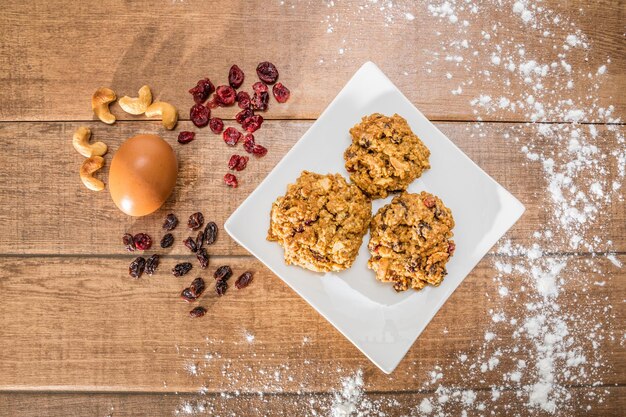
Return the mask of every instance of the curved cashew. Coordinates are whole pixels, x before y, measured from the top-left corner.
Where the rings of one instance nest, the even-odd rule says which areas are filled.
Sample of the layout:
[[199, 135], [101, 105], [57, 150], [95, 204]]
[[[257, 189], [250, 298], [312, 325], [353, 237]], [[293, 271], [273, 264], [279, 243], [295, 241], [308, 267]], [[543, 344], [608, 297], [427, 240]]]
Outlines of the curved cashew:
[[116, 119], [114, 115], [110, 113], [109, 108], [109, 103], [115, 101], [116, 95], [114, 91], [106, 87], [102, 87], [97, 89], [94, 93], [92, 97], [92, 108], [94, 112], [102, 122], [109, 124], [113, 124]]
[[145, 114], [148, 117], [161, 116], [162, 124], [166, 129], [171, 130], [175, 127], [178, 118], [178, 114], [176, 108], [172, 105], [168, 103], [159, 101], [153, 103], [146, 109]]
[[104, 159], [100, 156], [93, 156], [86, 159], [83, 163], [80, 169], [80, 177], [84, 185], [89, 189], [95, 191], [100, 191], [105, 188], [105, 184], [101, 181], [93, 176], [94, 173], [104, 166]]
[[130, 114], [137, 115], [143, 114], [152, 102], [152, 94], [149, 86], [144, 84], [139, 90], [137, 98], [133, 98], [126, 96], [120, 98], [118, 102], [121, 108], [126, 112]]
[[79, 127], [74, 134], [72, 143], [75, 149], [82, 155], [86, 157], [97, 156], [101, 156], [107, 153], [108, 148], [106, 144], [102, 142], [89, 143], [91, 132], [89, 128], [85, 127]]

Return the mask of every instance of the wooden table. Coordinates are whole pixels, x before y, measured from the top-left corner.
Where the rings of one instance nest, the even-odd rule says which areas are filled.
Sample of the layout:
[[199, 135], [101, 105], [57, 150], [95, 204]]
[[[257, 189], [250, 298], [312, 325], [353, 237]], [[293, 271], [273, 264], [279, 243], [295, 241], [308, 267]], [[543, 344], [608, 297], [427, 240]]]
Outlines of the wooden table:
[[[432, 394], [437, 385], [424, 388], [432, 370], [453, 360], [460, 351], [476, 356], [491, 318], [486, 312], [497, 305], [493, 250], [469, 275], [416, 342], [393, 375], [384, 375], [314, 310], [222, 231], [212, 251], [212, 265], [230, 264], [237, 274], [247, 269], [255, 271], [253, 286], [218, 299], [213, 293], [201, 302], [210, 310], [203, 319], [188, 319], [189, 306], [177, 298], [183, 284], [164, 271], [188, 256], [180, 243], [185, 231], [177, 230], [178, 243], [162, 261], [161, 274], [132, 281], [126, 273], [131, 257], [120, 244], [122, 233], [145, 231], [159, 238], [163, 215], [173, 210], [182, 220], [197, 209], [220, 225], [293, 145], [362, 63], [372, 59], [434, 123], [482, 168], [523, 202], [528, 211], [506, 236], [514, 243], [525, 244], [548, 219], [548, 195], [540, 167], [501, 139], [512, 127], [522, 139], [533, 132], [521, 111], [516, 117], [493, 112], [480, 123], [469, 102], [485, 90], [497, 96], [498, 85], [467, 85], [459, 96], [449, 94], [456, 84], [440, 74], [443, 70], [461, 78], [461, 67], [426, 66], [443, 25], [427, 13], [426, 3], [411, 5], [415, 21], [396, 16], [392, 24], [374, 9], [358, 12], [358, 2], [266, 2], [232, 1], [92, 2], [6, 0], [0, 15], [0, 97], [0, 225], [0, 416], [111, 416], [170, 415], [186, 402], [206, 404], [207, 413], [243, 415], [305, 415], [307, 410], [326, 410], [342, 378], [362, 368], [369, 399], [381, 401], [388, 415], [402, 415]], [[96, 139], [110, 144], [107, 162], [123, 140], [139, 132], [158, 133], [174, 145], [179, 130], [193, 129], [186, 112], [191, 103], [187, 90], [205, 75], [223, 84], [230, 64], [237, 63], [252, 81], [257, 62], [274, 61], [293, 96], [286, 105], [273, 105], [257, 138], [271, 150], [265, 159], [251, 161], [236, 190], [226, 189], [221, 180], [230, 151], [206, 128], [190, 146], [175, 145], [181, 167], [175, 195], [156, 214], [132, 220], [115, 209], [107, 192], [93, 193], [83, 187], [77, 174], [82, 158], [72, 149], [71, 138], [77, 126], [90, 126]], [[542, 5], [574, 20], [595, 44], [586, 61], [573, 63], [595, 70], [610, 55], [613, 63], [596, 98], [601, 106], [615, 105], [615, 117], [626, 117], [626, 49], [624, 41], [625, 2], [621, 1], [545, 0]], [[593, 299], [613, 305], [617, 338], [601, 344], [603, 355], [612, 366], [597, 386], [586, 384], [568, 387], [575, 398], [597, 391], [608, 394], [587, 413], [577, 401], [560, 415], [620, 415], [626, 407], [624, 333], [626, 274], [605, 259], [597, 262], [610, 284], [594, 289]], [[110, 86], [120, 95], [133, 95], [142, 84], [151, 85], [154, 95], [179, 107], [182, 119], [175, 131], [164, 131], [159, 123], [123, 113], [117, 105], [112, 108], [119, 121], [110, 127], [93, 119], [89, 96], [100, 86]], [[619, 261], [626, 262], [626, 209], [617, 199], [609, 209], [611, 223], [605, 232]], [[482, 383], [467, 383], [460, 372], [446, 371], [446, 385], [474, 389], [479, 399], [490, 400], [490, 389], [507, 369], [486, 374]], [[515, 390], [505, 390], [499, 399], [487, 402], [496, 415], [527, 415], [526, 405]], [[527, 45], [541, 55], [540, 36], [511, 19], [501, 22], [513, 35], [526, 37]], [[576, 252], [564, 245], [559, 254], [598, 259], [605, 253]], [[564, 307], [577, 303], [575, 290], [559, 296]], [[231, 119], [234, 109], [217, 109], [216, 114]], [[481, 17], [487, 21], [494, 18], [487, 7]], [[494, 346], [508, 345], [504, 334]], [[586, 94], [577, 84], [572, 94]], [[607, 126], [596, 126], [601, 135]]]

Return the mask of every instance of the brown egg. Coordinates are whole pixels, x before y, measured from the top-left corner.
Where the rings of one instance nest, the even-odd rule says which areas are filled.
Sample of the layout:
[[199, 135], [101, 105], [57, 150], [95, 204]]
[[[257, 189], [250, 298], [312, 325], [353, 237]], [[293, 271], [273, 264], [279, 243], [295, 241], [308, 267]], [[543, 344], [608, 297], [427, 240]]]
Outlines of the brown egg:
[[177, 158], [171, 146], [159, 136], [146, 134], [139, 134], [125, 141], [113, 157], [109, 172], [109, 186], [111, 197], [118, 208], [123, 212], [132, 216], [144, 216], [157, 210], [169, 197], [176, 183], [178, 168]]

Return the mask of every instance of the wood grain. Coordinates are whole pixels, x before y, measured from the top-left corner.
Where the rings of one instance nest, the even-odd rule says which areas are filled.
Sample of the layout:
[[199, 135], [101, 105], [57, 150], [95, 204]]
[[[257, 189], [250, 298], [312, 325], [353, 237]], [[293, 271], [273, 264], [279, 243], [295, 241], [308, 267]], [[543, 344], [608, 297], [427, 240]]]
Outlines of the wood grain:
[[[0, 86], [0, 120], [91, 120], [90, 95], [100, 86], [112, 87], [119, 95], [134, 95], [140, 86], [147, 83], [153, 88], [156, 97], [174, 103], [185, 116], [191, 103], [187, 90], [200, 78], [209, 76], [219, 84], [226, 83], [228, 68], [235, 62], [247, 72], [246, 86], [253, 84], [257, 62], [272, 60], [281, 71], [281, 79], [292, 91], [292, 100], [286, 105], [272, 107], [271, 118], [316, 118], [357, 69], [368, 60], [374, 61], [429, 118], [439, 120], [477, 120], [469, 101], [483, 94], [499, 97], [502, 92], [502, 83], [478, 80], [464, 87], [460, 97], [449, 93], [471, 75], [461, 66], [443, 59], [429, 65], [445, 38], [439, 34], [461, 29], [429, 14], [426, 2], [400, 4], [392, 11], [381, 12], [375, 6], [361, 12], [351, 2], [335, 2], [331, 9], [325, 2], [249, 2], [213, 1], [210, 6], [200, 0], [159, 2], [110, 0], [78, 5], [63, 0], [28, 2], [10, 0], [4, 2], [0, 23], [0, 72], [2, 79]], [[624, 116], [626, 96], [615, 93], [626, 88], [626, 46], [623, 41], [624, 3], [618, 0], [603, 1], [601, 7], [592, 6], [585, 0], [568, 1], [548, 0], [541, 5], [562, 14], [588, 35], [593, 48], [574, 52], [569, 63], [582, 74], [571, 91], [571, 97], [586, 97], [591, 84], [585, 81], [586, 72], [593, 73], [611, 57], [612, 61], [602, 87], [594, 95], [600, 107], [616, 106], [615, 116]], [[550, 64], [555, 55], [546, 43], [553, 39], [560, 49], [572, 30], [565, 23], [550, 29], [555, 37], [546, 39], [541, 29], [532, 30], [508, 10], [485, 4], [464, 33], [453, 39], [467, 39], [474, 45], [484, 44], [484, 54], [479, 57], [473, 72], [484, 69], [494, 46], [484, 41], [480, 22], [499, 22], [499, 35], [524, 44], [528, 57]], [[523, 112], [503, 114], [495, 112], [488, 119], [525, 120]], [[133, 119], [114, 105], [114, 114], [123, 119]], [[411, 22], [404, 18], [404, 11], [409, 11], [417, 18]], [[522, 92], [523, 84], [510, 89]], [[502, 68], [500, 75], [507, 77], [507, 71]], [[499, 70], [489, 67], [496, 77]]]
[[[348, 341], [299, 297], [258, 262], [248, 257], [214, 257], [207, 274], [195, 268], [186, 278], [175, 278], [167, 272], [183, 257], [164, 258], [158, 275], [135, 280], [127, 276], [127, 267], [132, 255], [117, 258], [31, 257], [0, 257], [0, 317], [5, 318], [0, 336], [0, 390], [195, 392], [204, 385], [209, 392], [235, 391], [250, 392], [318, 392], [330, 390], [343, 375], [363, 368], [369, 389], [376, 391], [398, 391], [418, 389], [431, 378], [428, 373], [435, 365], [451, 364], [440, 383], [469, 384], [478, 389], [503, 384], [502, 375], [511, 371], [518, 358], [527, 358], [534, 351], [526, 338], [508, 340], [517, 326], [502, 325], [493, 330], [498, 336], [486, 350], [482, 350], [482, 337], [487, 330], [494, 329], [489, 310], [502, 311], [509, 317], [521, 317], [528, 302], [539, 301], [523, 286], [534, 285], [520, 276], [504, 277], [512, 297], [499, 297], [493, 279], [496, 275], [492, 257], [485, 258], [449, 299], [392, 375], [383, 374]], [[620, 336], [625, 331], [626, 315], [626, 275], [605, 258], [569, 257], [561, 276], [566, 277], [558, 303], [572, 314], [567, 319], [571, 334], [591, 349], [590, 329], [584, 317], [594, 314], [606, 315], [605, 330], [613, 329], [617, 338], [604, 337], [599, 353], [610, 367], [602, 370], [601, 381], [606, 384], [625, 383], [626, 352], [620, 346]], [[253, 284], [244, 290], [231, 289], [224, 297], [218, 298], [211, 287], [210, 273], [221, 264], [231, 265], [236, 277], [247, 269], [255, 272]], [[502, 364], [492, 372], [485, 373], [482, 382], [468, 381], [461, 366], [454, 366], [460, 353], [487, 359], [497, 349], [503, 351]], [[209, 309], [205, 318], [193, 320], [186, 316], [191, 307], [179, 298], [180, 291], [197, 275], [204, 276], [210, 286], [199, 303]], [[186, 370], [185, 366], [198, 365], [196, 376]], [[252, 345], [246, 339], [246, 331], [256, 336]], [[609, 315], [603, 309], [606, 304], [614, 306]], [[521, 352], [517, 355], [509, 349], [517, 345]], [[626, 255], [618, 257], [626, 263]]]
[[[177, 395], [141, 393], [136, 394], [84, 393], [0, 393], [0, 416], [15, 417], [76, 417], [83, 416], [130, 417], [176, 415], [186, 415], [186, 405], [198, 416], [226, 415], [249, 416], [256, 415], [298, 417], [329, 415], [334, 400], [332, 394], [304, 394], [296, 396], [285, 394], [224, 396], [183, 394]], [[571, 388], [574, 406], [557, 410], [553, 415], [559, 417], [619, 417], [626, 407], [626, 387]], [[364, 397], [387, 417], [412, 415], [419, 410], [420, 403], [426, 398], [433, 400], [433, 393], [396, 393], [392, 395], [381, 393], [369, 393]], [[476, 406], [481, 403], [488, 404], [485, 409], [498, 415], [527, 416], [529, 411], [520, 399], [526, 397], [523, 391], [504, 391], [497, 400], [492, 400], [490, 391], [476, 391]], [[469, 408], [471, 415], [477, 412], [474, 407], [464, 407], [457, 402], [450, 401], [445, 408], [446, 415], [461, 415], [462, 411]], [[603, 402], [589, 401], [589, 397], [603, 398]]]
[[[181, 165], [179, 179], [174, 194], [162, 208], [152, 215], [136, 219], [124, 215], [116, 209], [107, 191], [95, 193], [84, 188], [77, 174], [83, 159], [72, 147], [70, 138], [80, 123], [0, 123], [0, 148], [4, 157], [0, 169], [0, 223], [5, 225], [5, 233], [0, 234], [0, 254], [123, 254], [121, 236], [126, 232], [148, 232], [157, 240], [162, 236], [161, 223], [166, 214], [173, 211], [183, 220], [198, 209], [220, 226], [312, 124], [306, 121], [267, 121], [257, 135], [257, 141], [268, 146], [270, 152], [262, 159], [253, 158], [245, 171], [237, 174], [240, 179], [240, 187], [235, 190], [226, 188], [222, 181], [230, 154], [244, 150], [227, 147], [219, 136], [206, 129], [200, 131], [196, 140], [187, 146], [176, 144], [176, 132], [164, 132], [157, 122], [124, 122], [111, 128], [101, 123], [92, 123], [94, 140], [104, 140], [110, 147], [104, 174], [99, 176], [107, 182], [107, 168], [113, 154], [123, 140], [140, 132], [162, 134], [175, 148]], [[519, 149], [532, 138], [547, 154], [558, 153], [564, 145], [537, 138], [534, 128], [525, 125], [500, 123], [483, 125], [480, 132], [470, 123], [436, 123], [439, 128], [484, 170], [513, 194], [526, 206], [527, 211], [507, 235], [513, 243], [528, 244], [534, 231], [542, 230], [554, 215], [542, 165], [528, 160]], [[626, 251], [626, 210], [616, 194], [606, 213], [587, 225], [592, 236], [598, 233], [606, 237], [597, 250]], [[222, 255], [246, 255], [246, 251], [237, 245], [223, 232], [213, 251]], [[553, 252], [571, 251], [568, 236], [555, 228], [553, 240], [544, 243]], [[607, 134], [607, 127], [598, 127], [598, 139], [594, 142], [602, 152], [608, 152], [616, 146], [614, 136]], [[170, 252], [180, 254], [187, 252], [180, 242], [189, 235], [183, 226], [174, 232], [178, 242]], [[606, 164], [607, 181], [624, 181], [617, 174], [617, 166]], [[190, 122], [182, 122], [179, 130], [191, 128]], [[587, 177], [574, 180], [579, 184], [589, 184]], [[611, 247], [604, 244], [609, 239], [613, 241]], [[607, 225], [606, 217], [613, 219]]]
[[[179, 280], [164, 272], [187, 255], [178, 243], [167, 255], [157, 276], [133, 281], [125, 274], [132, 255], [123, 253], [119, 240], [123, 232], [147, 231], [160, 238], [160, 221], [166, 212], [175, 211], [183, 219], [198, 208], [220, 225], [288, 151], [364, 61], [373, 60], [431, 121], [479, 121], [471, 100], [482, 94], [500, 97], [507, 72], [484, 64], [501, 39], [525, 45], [526, 58], [549, 65], [575, 26], [587, 35], [591, 48], [574, 50], [567, 59], [578, 73], [571, 94], [583, 108], [615, 106], [614, 117], [626, 118], [626, 46], [623, 35], [626, 8], [623, 0], [572, 1], [544, 0], [538, 4], [574, 22], [553, 27], [549, 36], [524, 24], [505, 8], [479, 4], [480, 12], [464, 32], [427, 12], [429, 2], [394, 2], [393, 10], [371, 6], [359, 12], [354, 2], [273, 1], [249, 2], [184, 0], [159, 2], [110, 0], [91, 2], [5, 0], [0, 17], [0, 226], [0, 416], [157, 416], [174, 414], [183, 404], [204, 405], [205, 415], [325, 415], [341, 378], [363, 369], [369, 398], [390, 416], [415, 415], [420, 402], [437, 387], [427, 384], [432, 367], [442, 365], [441, 385], [476, 389], [477, 401], [487, 404], [485, 414], [527, 416], [526, 393], [502, 379], [517, 358], [534, 358], [533, 347], [525, 339], [510, 339], [516, 327], [492, 324], [489, 311], [503, 311], [509, 317], [523, 317], [527, 303], [535, 301], [526, 276], [503, 277], [511, 295], [505, 299], [498, 296], [494, 261], [523, 262], [522, 257], [502, 258], [491, 252], [452, 295], [391, 376], [384, 375], [303, 300], [223, 233], [212, 250], [212, 267], [227, 262], [237, 273], [250, 269], [256, 273], [251, 287], [217, 298], [210, 290], [199, 302], [210, 310], [202, 320], [186, 318], [189, 307], [177, 295], [199, 271]], [[267, 158], [251, 161], [238, 190], [225, 190], [221, 179], [231, 150], [205, 129], [190, 146], [175, 146], [182, 165], [176, 193], [156, 215], [134, 221], [116, 211], [106, 192], [95, 194], [83, 189], [77, 174], [81, 159], [69, 145], [74, 128], [86, 124], [114, 151], [124, 139], [139, 132], [157, 132], [174, 144], [177, 132], [192, 126], [182, 121], [176, 132], [164, 132], [158, 123], [125, 114], [116, 104], [111, 107], [120, 120], [111, 128], [95, 121], [88, 102], [94, 89], [109, 85], [120, 95], [133, 95], [142, 84], [150, 84], [155, 97], [175, 104], [186, 121], [191, 100], [187, 90], [205, 76], [223, 85], [230, 65], [237, 62], [246, 72], [246, 90], [256, 79], [254, 67], [260, 60], [274, 61], [293, 96], [287, 104], [272, 106], [257, 139], [271, 148]], [[565, 234], [555, 229], [554, 240], [541, 243], [567, 264], [558, 300], [573, 337], [581, 341], [589, 364], [584, 369], [600, 381], [601, 386], [580, 386], [576, 379], [559, 381], [574, 396], [567, 407], [557, 410], [557, 416], [621, 416], [626, 408], [626, 353], [622, 347], [626, 320], [626, 273], [600, 254], [572, 254]], [[513, 243], [528, 244], [534, 231], [544, 229], [553, 216], [542, 167], [519, 152], [520, 144], [533, 139], [537, 149], [557, 156], [567, 145], [536, 137], [536, 128], [519, 123], [443, 123], [436, 123], [476, 163], [523, 202], [528, 210], [507, 236]], [[617, 250], [620, 262], [626, 262], [626, 211], [622, 195], [615, 194], [608, 209], [589, 224], [590, 236], [597, 233], [613, 241], [594, 250]], [[459, 352], [486, 359], [499, 349], [506, 355], [501, 364], [478, 381], [458, 365]], [[470, 69], [444, 59], [442, 46], [455, 39], [467, 39], [479, 52]], [[587, 316], [603, 317], [600, 349], [593, 347]], [[528, 114], [495, 111], [482, 119], [526, 123]], [[598, 125], [600, 152], [612, 152], [623, 146]], [[492, 43], [483, 40], [484, 21], [499, 26]], [[514, 81], [506, 91], [520, 98], [531, 89]], [[624, 182], [614, 166], [607, 166], [606, 180]], [[499, 400], [491, 399], [490, 385], [506, 386]], [[608, 60], [612, 58], [605, 76], [587, 78]], [[497, 337], [484, 349], [482, 338], [486, 330], [493, 330]], [[451, 402], [444, 411], [451, 415], [462, 415], [458, 402]], [[234, 109], [217, 109], [213, 114], [230, 120]], [[490, 81], [475, 75], [486, 67], [493, 73]], [[458, 97], [449, 92], [471, 78]], [[530, 369], [519, 384], [532, 382]], [[600, 357], [601, 367], [590, 367], [594, 357]], [[175, 234], [179, 243], [186, 235], [180, 228]], [[592, 178], [582, 177], [575, 180], [586, 186]], [[408, 22], [403, 13], [410, 12], [416, 19]], [[245, 334], [255, 335], [251, 346]]]

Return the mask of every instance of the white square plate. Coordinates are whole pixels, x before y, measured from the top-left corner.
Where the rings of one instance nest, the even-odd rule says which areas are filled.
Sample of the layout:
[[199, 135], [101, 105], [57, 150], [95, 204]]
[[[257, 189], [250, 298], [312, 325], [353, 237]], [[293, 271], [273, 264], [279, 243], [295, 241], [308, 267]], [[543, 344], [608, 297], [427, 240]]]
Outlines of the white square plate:
[[[384, 372], [391, 373], [445, 301], [501, 236], [515, 223], [525, 210], [521, 203], [477, 166], [420, 112], [408, 100], [380, 70], [375, 64], [368, 62], [362, 66], [318, 119], [257, 188], [227, 220], [224, 228], [237, 242], [260, 260], [332, 324]], [[271, 203], [284, 194], [289, 183], [293, 183], [303, 170], [321, 173], [340, 173], [348, 179], [343, 157], [344, 149], [351, 143], [349, 129], [365, 116], [375, 112], [391, 115], [397, 113], [406, 119], [413, 130], [431, 151], [431, 168], [409, 186], [409, 192], [428, 191], [440, 197], [452, 211], [456, 225], [453, 231], [457, 250], [448, 263], [448, 274], [439, 287], [428, 286], [423, 291], [396, 293], [391, 285], [378, 282], [373, 272], [367, 268], [369, 233], [365, 237], [356, 261], [349, 270], [338, 273], [319, 274], [294, 266], [284, 265], [283, 250], [277, 243], [266, 241]], [[390, 201], [390, 198], [374, 201], [373, 212]]]

